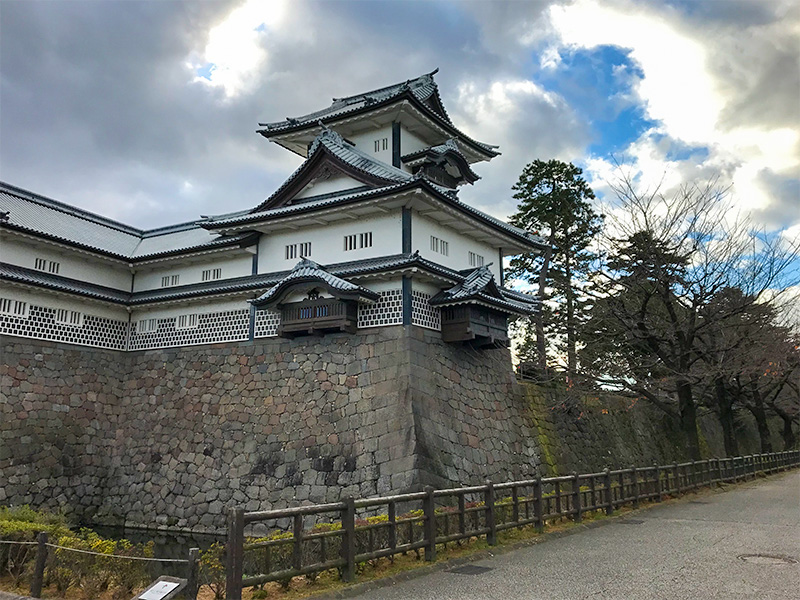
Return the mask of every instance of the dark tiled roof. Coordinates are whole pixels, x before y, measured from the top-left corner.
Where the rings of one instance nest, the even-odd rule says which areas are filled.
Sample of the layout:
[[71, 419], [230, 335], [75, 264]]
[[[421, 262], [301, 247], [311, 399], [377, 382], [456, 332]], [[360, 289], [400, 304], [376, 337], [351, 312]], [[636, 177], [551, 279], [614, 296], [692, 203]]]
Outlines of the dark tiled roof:
[[518, 293], [512, 294], [496, 285], [493, 275], [489, 269], [489, 265], [485, 265], [472, 271], [460, 282], [448, 290], [444, 290], [430, 300], [430, 304], [434, 306], [444, 306], [474, 302], [485, 303], [516, 314], [534, 314], [538, 309], [538, 302], [535, 298], [520, 299]]
[[466, 158], [460, 151], [456, 142], [454, 139], [449, 139], [442, 144], [422, 149], [405, 155], [401, 157], [402, 162], [411, 167], [423, 164], [428, 161], [446, 156], [448, 154], [454, 157], [463, 173], [464, 180], [472, 183], [481, 178], [471, 168]]
[[345, 190], [340, 194], [280, 207], [231, 217], [227, 216], [213, 217], [203, 222], [203, 226], [212, 229], [221, 229], [227, 227], [248, 224], [316, 210], [384, 196], [404, 191], [420, 185], [451, 206], [471, 215], [498, 229], [523, 240], [528, 244], [544, 248], [547, 244], [539, 237], [485, 213], [460, 201], [454, 191], [431, 182], [421, 176], [413, 176], [406, 181], [369, 190], [353, 192]]
[[[268, 123], [258, 123], [269, 131], [275, 131], [292, 128], [300, 124], [315, 123], [322, 119], [328, 119], [353, 112], [393, 98], [409, 90], [421, 102], [428, 102], [435, 93], [438, 97], [438, 90], [432, 76], [438, 71], [438, 69], [432, 72], [407, 81], [395, 84], [360, 94], [339, 98], [333, 98], [332, 103], [329, 107], [298, 117], [288, 117], [283, 121]], [[439, 106], [435, 109], [438, 115], [450, 123], [449, 117], [441, 108], [441, 103], [439, 98]]]
[[0, 263], [0, 280], [33, 285], [53, 290], [76, 294], [104, 301], [125, 304], [130, 301], [130, 293], [124, 291], [85, 282], [5, 263]]
[[[215, 295], [263, 290], [274, 286], [291, 275], [292, 271], [275, 272], [167, 288], [160, 288], [132, 294], [119, 290], [0, 262], [0, 280], [4, 280], [47, 288], [126, 305], [137, 305]], [[458, 284], [467, 278], [464, 274], [425, 259], [416, 253], [391, 255], [363, 260], [325, 265], [323, 272], [336, 279], [405, 269], [415, 267]], [[537, 302], [526, 295], [501, 288], [501, 293], [511, 300]], [[356, 285], [346, 281], [347, 285]]]
[[280, 293], [295, 284], [309, 282], [318, 282], [324, 284], [330, 290], [374, 300], [380, 295], [368, 289], [338, 277], [322, 268], [316, 263], [308, 259], [302, 259], [290, 272], [290, 273], [252, 303], [258, 306], [268, 305], [277, 298]]
[[[274, 204], [296, 181], [301, 180], [303, 176], [317, 160], [317, 154], [325, 152], [330, 156], [339, 161], [351, 171], [365, 175], [372, 181], [378, 180], [384, 184], [390, 184], [408, 181], [413, 178], [410, 174], [400, 169], [377, 160], [344, 140], [341, 135], [325, 127], [310, 146], [308, 157], [280, 187], [263, 202], [246, 214], [262, 212], [268, 207]], [[352, 190], [344, 190], [342, 194], [352, 193]], [[303, 198], [302, 203], [306, 204], [311, 201]], [[336, 195], [329, 194], [325, 197], [332, 197]]]
[[444, 109], [438, 89], [433, 77], [439, 69], [410, 80], [360, 94], [341, 98], [334, 98], [330, 106], [321, 110], [297, 117], [288, 117], [283, 121], [258, 124], [264, 128], [258, 131], [267, 137], [290, 131], [316, 125], [320, 120], [328, 123], [382, 106], [390, 104], [396, 99], [405, 96], [416, 100], [435, 121], [468, 144], [478, 149], [490, 157], [499, 155], [495, 146], [477, 141], [464, 134], [455, 127]]
[[232, 236], [215, 236], [195, 223], [186, 223], [147, 231], [133, 228], [100, 216], [20, 189], [0, 182], [0, 212], [7, 214], [0, 222], [0, 227], [37, 235], [52, 240], [128, 261], [138, 261], [182, 252], [243, 244], [247, 240], [248, 234]]

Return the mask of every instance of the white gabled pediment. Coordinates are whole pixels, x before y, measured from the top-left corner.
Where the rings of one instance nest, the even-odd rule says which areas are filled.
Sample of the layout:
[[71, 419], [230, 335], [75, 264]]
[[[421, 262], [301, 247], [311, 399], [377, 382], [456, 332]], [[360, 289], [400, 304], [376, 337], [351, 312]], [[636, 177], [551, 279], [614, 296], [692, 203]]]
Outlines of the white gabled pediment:
[[333, 193], [364, 187], [364, 182], [355, 179], [339, 171], [331, 169], [323, 169], [321, 173], [304, 186], [298, 193], [288, 200], [287, 204], [291, 204], [296, 199], [301, 199]]

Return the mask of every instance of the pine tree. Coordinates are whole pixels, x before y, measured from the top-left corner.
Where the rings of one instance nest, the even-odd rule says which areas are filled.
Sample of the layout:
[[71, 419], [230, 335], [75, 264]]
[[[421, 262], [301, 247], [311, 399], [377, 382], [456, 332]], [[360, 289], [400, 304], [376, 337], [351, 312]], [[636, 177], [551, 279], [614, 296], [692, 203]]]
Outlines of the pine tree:
[[[517, 183], [512, 187], [515, 199], [519, 201], [517, 212], [509, 219], [514, 225], [539, 234], [551, 247], [551, 251], [543, 256], [524, 254], [512, 259], [508, 276], [538, 286], [539, 295], [543, 302], [543, 310], [535, 319], [534, 326], [539, 370], [546, 371], [546, 335], [552, 342], [552, 346], [558, 353], [567, 357], [567, 372], [573, 378], [577, 369], [577, 346], [579, 342], [581, 325], [588, 319], [590, 306], [589, 298], [581, 292], [581, 287], [587, 282], [591, 264], [595, 257], [588, 247], [602, 228], [603, 216], [596, 213], [589, 202], [596, 197], [582, 176], [582, 170], [573, 165], [556, 160], [546, 161], [536, 160], [525, 167]], [[523, 346], [531, 347], [531, 339], [522, 341]], [[518, 328], [530, 335], [530, 326]]]

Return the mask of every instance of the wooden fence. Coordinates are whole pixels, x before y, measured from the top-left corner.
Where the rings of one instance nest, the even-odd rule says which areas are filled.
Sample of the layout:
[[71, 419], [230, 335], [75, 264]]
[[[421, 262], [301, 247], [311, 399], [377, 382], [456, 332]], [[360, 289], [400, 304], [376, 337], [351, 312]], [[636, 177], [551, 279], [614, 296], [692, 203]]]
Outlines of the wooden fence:
[[[230, 509], [226, 553], [226, 600], [241, 600], [242, 588], [337, 568], [343, 581], [354, 581], [357, 563], [412, 551], [424, 551], [425, 561], [436, 560], [437, 545], [485, 536], [489, 545], [495, 545], [498, 531], [532, 525], [541, 532], [549, 521], [567, 518], [579, 522], [585, 512], [603, 511], [608, 514], [625, 505], [638, 506], [641, 501], [656, 501], [713, 484], [742, 481], [759, 473], [769, 474], [800, 465], [800, 450], [617, 470], [508, 482], [440, 490], [428, 487], [421, 492], [366, 499], [346, 498], [341, 502], [246, 513], [241, 507]], [[245, 538], [245, 528], [260, 523], [274, 526], [291, 522], [291, 532], [254, 540]]]

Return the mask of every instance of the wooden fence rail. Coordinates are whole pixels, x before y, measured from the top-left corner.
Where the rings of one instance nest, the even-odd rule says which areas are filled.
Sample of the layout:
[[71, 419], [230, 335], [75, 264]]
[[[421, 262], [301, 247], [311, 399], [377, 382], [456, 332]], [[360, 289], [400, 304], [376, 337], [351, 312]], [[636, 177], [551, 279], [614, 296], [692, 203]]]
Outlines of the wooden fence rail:
[[[425, 561], [436, 560], [437, 545], [485, 536], [488, 544], [495, 545], [498, 531], [532, 525], [541, 532], [549, 521], [566, 518], [580, 522], [585, 513], [602, 511], [608, 514], [625, 505], [638, 506], [641, 501], [655, 502], [709, 485], [741, 481], [800, 465], [800, 450], [614, 470], [606, 469], [602, 472], [496, 483], [487, 480], [483, 485], [439, 490], [428, 487], [419, 492], [367, 499], [346, 498], [341, 502], [246, 513], [242, 508], [230, 508], [226, 554], [226, 600], [241, 600], [243, 588], [336, 568], [344, 581], [354, 581], [357, 563], [408, 552], [424, 552]], [[291, 522], [291, 532], [278, 537], [250, 540], [245, 538], [245, 527], [258, 523], [276, 527]]]

